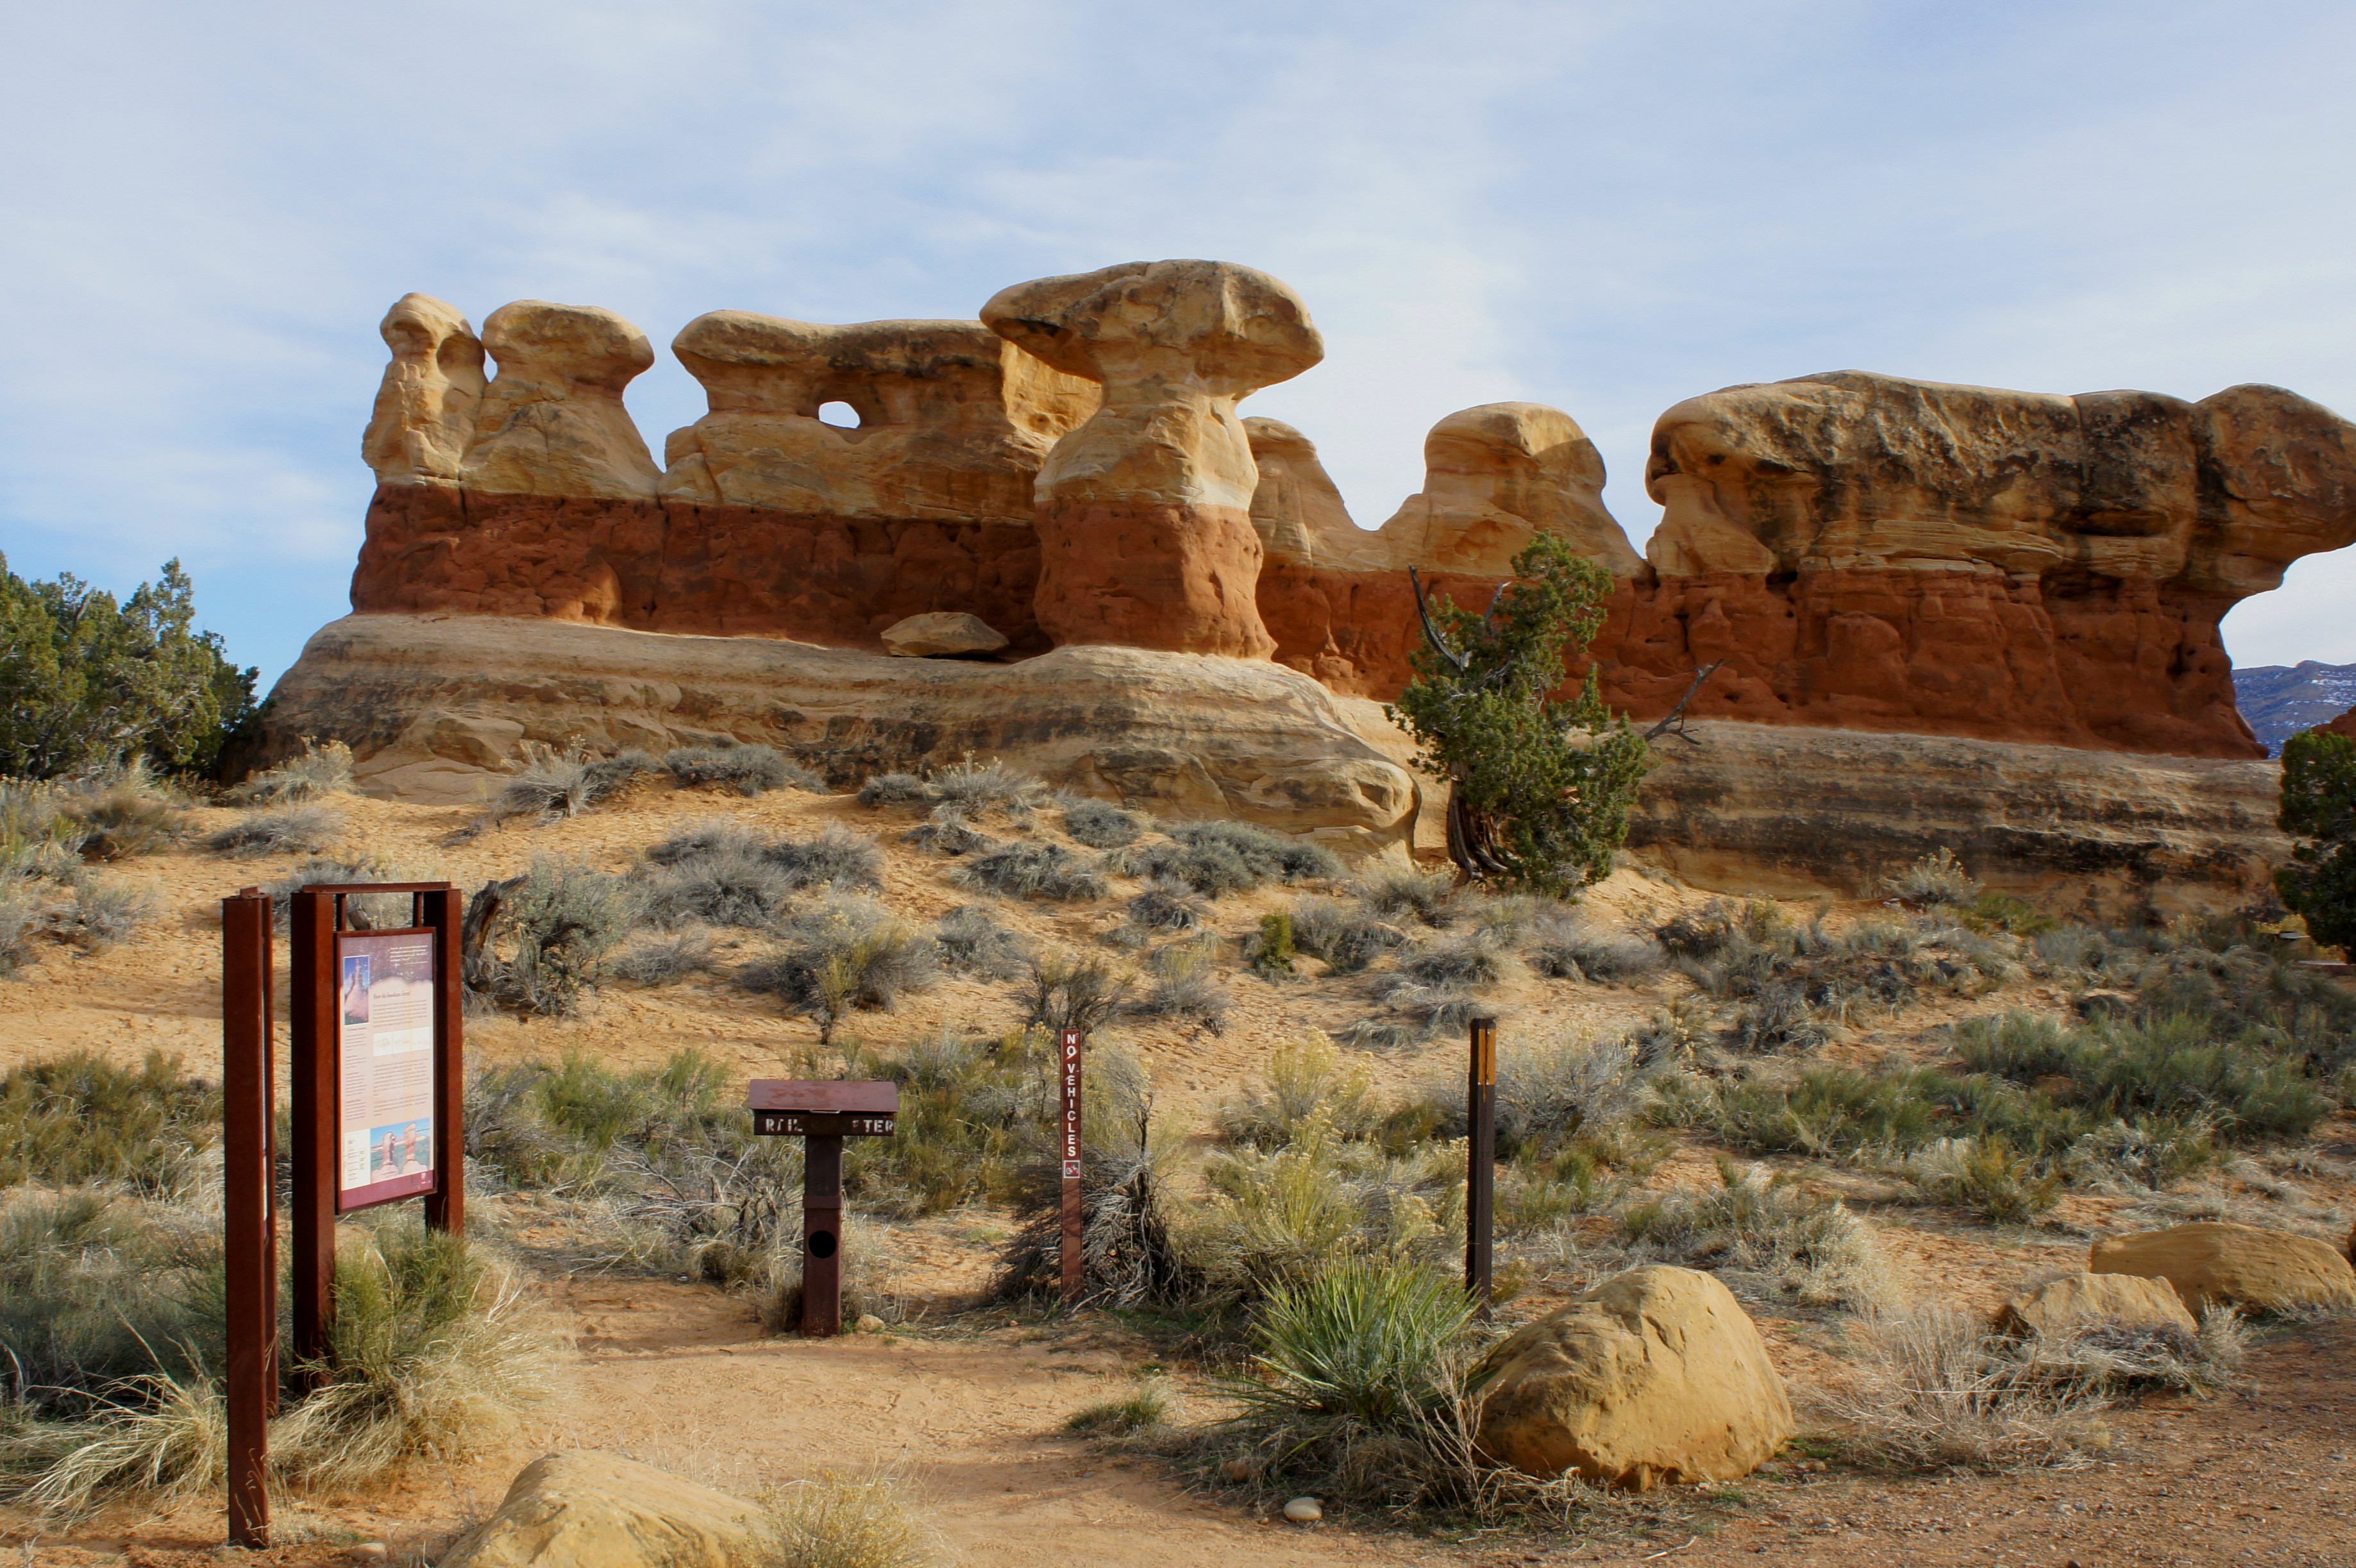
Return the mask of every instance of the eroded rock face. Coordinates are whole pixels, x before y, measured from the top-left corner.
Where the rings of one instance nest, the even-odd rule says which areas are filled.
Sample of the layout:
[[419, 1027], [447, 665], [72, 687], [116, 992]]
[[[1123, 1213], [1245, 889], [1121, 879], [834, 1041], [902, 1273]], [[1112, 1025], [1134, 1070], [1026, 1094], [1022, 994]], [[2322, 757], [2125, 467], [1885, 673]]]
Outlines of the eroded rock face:
[[396, 481], [457, 478], [472, 441], [485, 384], [484, 346], [457, 309], [434, 297], [412, 292], [395, 303], [380, 327], [392, 357], [381, 382], [363, 443], [363, 458], [381, 478]]
[[1251, 503], [1251, 516], [1269, 560], [1363, 567], [1376, 564], [1380, 554], [1376, 535], [1355, 526], [1337, 489], [1320, 460], [1314, 444], [1293, 426], [1273, 419], [1252, 417], [1242, 420], [1258, 475]]
[[[668, 498], [841, 518], [908, 518], [1029, 525], [1035, 474], [1054, 441], [1085, 419], [1098, 402], [1095, 384], [1051, 370], [977, 322], [898, 320], [830, 327], [733, 310], [698, 317], [673, 339], [673, 352], [707, 390], [711, 413], [668, 439], [661, 493]], [[820, 407], [838, 401], [857, 412], [858, 428], [841, 428], [819, 419]]]
[[1395, 568], [1494, 576], [1510, 575], [1512, 560], [1542, 531], [1562, 537], [1587, 557], [1623, 578], [1644, 575], [1644, 564], [1601, 499], [1606, 473], [1602, 457], [1575, 421], [1561, 411], [1537, 403], [1507, 403], [1479, 406], [1450, 414], [1433, 427], [1425, 443], [1426, 480], [1423, 490], [1409, 498], [1380, 531], [1382, 561]]
[[1069, 647], [1011, 664], [895, 658], [768, 639], [661, 636], [541, 619], [379, 614], [352, 616], [316, 633], [273, 694], [269, 734], [284, 749], [304, 736], [347, 740], [364, 791], [393, 799], [456, 802], [486, 799], [530, 744], [607, 750], [751, 742], [777, 746], [841, 787], [882, 770], [944, 766], [968, 754], [1005, 760], [1064, 786], [1179, 820], [1231, 817], [1310, 836], [1349, 854], [1389, 852], [1410, 833], [1419, 800], [1415, 777], [1358, 737], [1318, 683], [1271, 663], [1101, 647]]
[[529, 495], [634, 499], [653, 497], [660, 474], [623, 402], [624, 388], [654, 363], [652, 349], [640, 329], [609, 310], [526, 300], [501, 306], [486, 320], [483, 341], [498, 371], [483, 392], [460, 479], [474, 489]]
[[1036, 617], [1057, 644], [1098, 643], [1260, 659], [1274, 649], [1253, 602], [1263, 551], [1250, 511], [1258, 473], [1236, 405], [1248, 392], [1298, 374], [1321, 360], [1323, 347], [1301, 299], [1278, 280], [1248, 268], [1199, 260], [1131, 263], [1016, 285], [995, 295], [981, 310], [988, 326], [1054, 369], [1099, 383], [1104, 400], [1088, 420], [1055, 444], [1039, 475], [1035, 520], [1042, 549]]
[[2199, 1323], [2167, 1281], [2114, 1273], [2080, 1273], [2050, 1281], [2008, 1301], [1996, 1313], [1995, 1326], [1999, 1333], [2016, 1337], [2063, 1335], [2081, 1330], [2125, 1329], [2136, 1332], [2176, 1331], [2189, 1337], [2198, 1334]]
[[2356, 1270], [2337, 1249], [2310, 1238], [2240, 1224], [2203, 1222], [2097, 1241], [2091, 1250], [2091, 1273], [2126, 1274], [2166, 1281], [2195, 1315], [2216, 1305], [2273, 1312], [2290, 1312], [2304, 1309], [2356, 1310]]
[[1635, 1491], [1666, 1484], [1739, 1479], [1772, 1455], [1797, 1430], [1788, 1398], [1752, 1322], [1726, 1287], [1708, 1273], [1656, 1264], [1609, 1278], [1557, 1312], [1515, 1332], [1489, 1354], [1476, 1376], [1486, 1380], [1477, 1440], [1484, 1454], [1537, 1477], [1572, 1476]]
[[442, 1560], [442, 1568], [729, 1568], [749, 1560], [755, 1551], [762, 1510], [750, 1503], [634, 1461], [595, 1451], [566, 1451], [542, 1456], [519, 1472], [494, 1515], [464, 1537]]

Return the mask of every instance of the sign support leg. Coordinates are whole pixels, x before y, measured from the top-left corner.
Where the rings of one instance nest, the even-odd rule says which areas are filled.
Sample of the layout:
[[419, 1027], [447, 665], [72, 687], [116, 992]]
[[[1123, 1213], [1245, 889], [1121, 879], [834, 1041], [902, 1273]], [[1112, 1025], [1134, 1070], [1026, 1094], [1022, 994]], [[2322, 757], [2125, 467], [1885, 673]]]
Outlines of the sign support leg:
[[223, 900], [224, 1230], [227, 1349], [226, 1357], [228, 1539], [232, 1546], [257, 1551], [270, 1546], [270, 1506], [266, 1482], [267, 1422], [275, 1403], [276, 1252], [273, 1205], [273, 1086], [271, 1070], [272, 900], [252, 888]]
[[291, 1326], [298, 1386], [306, 1393], [316, 1391], [317, 1369], [327, 1360], [334, 1284], [337, 1158], [333, 1132], [338, 1122], [335, 958], [336, 896], [305, 889], [291, 897], [290, 950], [292, 1133]]
[[1480, 1317], [1489, 1319], [1494, 1287], [1496, 1069], [1495, 1019], [1477, 1016], [1470, 1022], [1469, 1118], [1465, 1286], [1477, 1302]]
[[831, 1337], [841, 1333], [842, 1316], [841, 1291], [842, 1139], [840, 1135], [811, 1134], [805, 1138], [805, 1157], [801, 1335], [813, 1337]]
[[465, 992], [461, 935], [463, 903], [457, 888], [419, 894], [420, 923], [435, 929], [435, 1034], [433, 1143], [436, 1187], [424, 1199], [424, 1221], [430, 1229], [464, 1235], [466, 1168], [464, 1129], [466, 1091], [463, 1036]]

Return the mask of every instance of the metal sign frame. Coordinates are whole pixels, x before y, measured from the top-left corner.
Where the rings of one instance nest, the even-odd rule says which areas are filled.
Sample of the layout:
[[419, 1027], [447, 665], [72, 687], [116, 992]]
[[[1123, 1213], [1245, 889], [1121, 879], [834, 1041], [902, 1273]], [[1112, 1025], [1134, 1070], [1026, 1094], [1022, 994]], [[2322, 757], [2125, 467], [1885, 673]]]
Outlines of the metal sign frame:
[[883, 1080], [761, 1080], [748, 1084], [748, 1110], [753, 1113], [755, 1135], [803, 1137], [805, 1157], [800, 1335], [809, 1337], [830, 1337], [841, 1332], [842, 1220], [842, 1143], [845, 1136], [895, 1136], [900, 1086]]

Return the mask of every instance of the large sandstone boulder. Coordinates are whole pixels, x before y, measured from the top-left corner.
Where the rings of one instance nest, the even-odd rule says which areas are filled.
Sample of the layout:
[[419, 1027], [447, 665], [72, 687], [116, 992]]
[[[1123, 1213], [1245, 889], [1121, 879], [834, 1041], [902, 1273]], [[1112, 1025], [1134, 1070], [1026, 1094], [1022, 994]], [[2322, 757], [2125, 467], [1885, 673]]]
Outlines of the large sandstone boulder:
[[397, 482], [457, 478], [473, 437], [486, 381], [484, 346], [459, 311], [439, 299], [413, 292], [398, 300], [381, 322], [380, 331], [392, 356], [382, 379], [363, 443], [363, 457], [381, 480]]
[[1015, 285], [991, 298], [980, 313], [988, 326], [1055, 370], [1101, 384], [1102, 405], [1051, 450], [1038, 479], [1039, 578], [1035, 602], [1038, 619], [1057, 644], [1091, 643], [1263, 659], [1274, 649], [1255, 605], [1263, 549], [1250, 513], [1258, 473], [1236, 403], [1251, 392], [1298, 374], [1320, 361], [1323, 347], [1303, 303], [1285, 284], [1253, 269], [1205, 260], [1129, 263]]
[[2124, 1329], [2136, 1332], [2179, 1331], [2190, 1336], [2198, 1332], [2200, 1324], [2166, 1281], [2120, 1273], [2081, 1273], [2049, 1281], [2006, 1302], [1995, 1315], [1997, 1331], [2012, 1337], [2054, 1337], [2083, 1330]]
[[305, 736], [350, 744], [361, 789], [380, 798], [458, 802], [486, 799], [531, 745], [609, 749], [755, 742], [777, 746], [842, 787], [880, 770], [946, 765], [969, 753], [1034, 770], [1055, 783], [1178, 820], [1233, 817], [1312, 837], [1345, 854], [1376, 854], [1404, 843], [1419, 800], [1415, 776], [1359, 738], [1316, 682], [1271, 663], [1097, 647], [1066, 648], [1010, 664], [891, 657], [766, 639], [660, 636], [555, 621], [484, 617], [359, 615], [324, 628], [273, 692], [266, 725], [271, 756], [292, 751]]
[[1482, 1452], [1535, 1476], [1569, 1475], [1637, 1491], [1665, 1483], [1733, 1479], [1751, 1473], [1795, 1434], [1794, 1414], [1754, 1326], [1728, 1289], [1709, 1273], [1655, 1264], [1613, 1276], [1547, 1317], [1518, 1330], [1492, 1351], [1476, 1375], [1484, 1391], [1477, 1436]]
[[1606, 467], [1592, 442], [1570, 415], [1539, 403], [1506, 403], [1472, 407], [1446, 416], [1432, 428], [1425, 442], [1426, 483], [1380, 530], [1384, 560], [1394, 568], [1498, 576], [1509, 575], [1512, 562], [1538, 532], [1566, 539], [1582, 554], [1622, 578], [1644, 575], [1644, 564], [1601, 499]]
[[2214, 1305], [2246, 1307], [2264, 1312], [2290, 1312], [2308, 1309], [2356, 1311], [2356, 1271], [2345, 1256], [2323, 1241], [2288, 1233], [2226, 1222], [2203, 1222], [2097, 1241], [2091, 1250], [2091, 1273], [2126, 1274], [2167, 1281], [2194, 1314]]
[[762, 1513], [755, 1505], [636, 1462], [596, 1451], [565, 1451], [542, 1456], [519, 1472], [495, 1514], [463, 1538], [443, 1559], [439, 1568], [737, 1568], [753, 1558]]

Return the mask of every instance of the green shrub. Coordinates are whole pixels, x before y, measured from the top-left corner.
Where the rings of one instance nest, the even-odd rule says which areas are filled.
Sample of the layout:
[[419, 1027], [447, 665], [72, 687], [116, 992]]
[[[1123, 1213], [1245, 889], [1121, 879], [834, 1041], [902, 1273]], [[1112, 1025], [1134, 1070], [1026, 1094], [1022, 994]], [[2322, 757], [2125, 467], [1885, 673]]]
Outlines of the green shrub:
[[2053, 1076], [2069, 1079], [2073, 1103], [2126, 1122], [2150, 1115], [2202, 1118], [2232, 1142], [2259, 1142], [2305, 1137], [2331, 1110], [2330, 1104], [2300, 1067], [2266, 1050], [2214, 1038], [2201, 1019], [2182, 1015], [2138, 1023], [2100, 1022], [2067, 1028], [2048, 1019], [2015, 1013], [1997, 1020], [1969, 1020], [1957, 1029], [1957, 1057], [1966, 1067], [2028, 1085]]
[[235, 668], [216, 634], [193, 632], [193, 585], [176, 560], [166, 563], [157, 584], [143, 584], [124, 601], [62, 573], [55, 582], [27, 582], [13, 574], [0, 556], [0, 776], [49, 779], [145, 759], [165, 772], [202, 774], [214, 767], [226, 742], [253, 718], [255, 670]]
[[1067, 801], [1062, 813], [1066, 832], [1078, 843], [1099, 850], [1116, 850], [1135, 843], [1149, 824], [1148, 818], [1104, 801], [1086, 799], [1074, 799]]
[[574, 1012], [581, 993], [597, 983], [605, 955], [638, 921], [642, 906], [639, 891], [627, 881], [573, 861], [539, 857], [523, 877], [500, 885], [497, 913], [483, 928], [483, 942], [466, 957], [466, 987], [478, 1004], [562, 1017]]
[[1901, 1292], [1870, 1228], [1838, 1201], [1809, 1194], [1789, 1179], [1720, 1164], [1720, 1185], [1713, 1190], [1676, 1192], [1632, 1208], [1622, 1216], [1622, 1230], [1630, 1241], [1666, 1261], [1715, 1273], [1738, 1293], [1867, 1312], [1894, 1303]]
[[950, 873], [951, 881], [970, 889], [995, 893], [1007, 897], [1076, 902], [1092, 901], [1105, 897], [1109, 888], [1103, 875], [1062, 845], [1048, 843], [1010, 843], [974, 855]]
[[1021, 972], [1033, 951], [1029, 940], [1003, 926], [981, 908], [966, 905], [948, 913], [936, 925], [933, 935], [944, 962], [951, 969], [984, 979], [1009, 979]]
[[2276, 882], [2285, 904], [2303, 917], [2309, 933], [2318, 942], [2356, 952], [2356, 739], [2318, 728], [2293, 736], [2284, 745], [2278, 826], [2295, 841], [2290, 864], [2276, 870]]
[[184, 1074], [179, 1058], [151, 1050], [136, 1070], [83, 1049], [62, 1056], [22, 1063], [0, 1078], [0, 1188], [33, 1183], [58, 1188], [101, 1181], [153, 1197], [174, 1197], [188, 1190], [199, 1180], [202, 1155], [218, 1142], [221, 1102], [219, 1087]]
[[1440, 928], [1451, 924], [1460, 911], [1459, 892], [1456, 875], [1449, 871], [1384, 868], [1363, 876], [1353, 887], [1364, 907], [1386, 919], [1396, 919], [1405, 913], [1428, 927]]
[[1209, 898], [1249, 891], [1273, 881], [1290, 883], [1337, 878], [1344, 873], [1340, 859], [1326, 848], [1240, 822], [1218, 821], [1169, 825], [1166, 839], [1122, 852], [1119, 863], [1125, 871], [1144, 879], [1175, 881]]
[[1346, 1069], [1333, 1042], [1321, 1032], [1312, 1031], [1281, 1039], [1271, 1048], [1258, 1086], [1248, 1086], [1217, 1113], [1218, 1128], [1231, 1144], [1270, 1150], [1290, 1144], [1298, 1127], [1321, 1112], [1326, 1127], [1341, 1139], [1362, 1139], [1371, 1136], [1384, 1120], [1373, 1104], [1371, 1075], [1364, 1062]]
[[1604, 704], [1594, 667], [1571, 702], [1552, 697], [1564, 682], [1566, 658], [1576, 660], [1601, 626], [1612, 576], [1556, 535], [1540, 532], [1513, 562], [1514, 580], [1501, 588], [1485, 613], [1458, 607], [1443, 598], [1425, 607], [1426, 645], [1410, 655], [1415, 675], [1387, 714], [1423, 748], [1418, 766], [1450, 784], [1450, 854], [1465, 875], [1557, 896], [1608, 875], [1625, 837], [1637, 787], [1651, 765], [1647, 740]]
[[1106, 1436], [1130, 1436], [1159, 1429], [1168, 1423], [1172, 1405], [1166, 1383], [1150, 1379], [1126, 1395], [1087, 1405], [1066, 1419], [1065, 1430], [1085, 1435]]
[[1291, 919], [1288, 913], [1278, 911], [1262, 915], [1255, 938], [1248, 946], [1248, 959], [1255, 971], [1269, 978], [1292, 975], [1297, 952]]
[[1404, 934], [1382, 921], [1367, 904], [1350, 905], [1325, 899], [1309, 898], [1295, 904], [1290, 911], [1295, 943], [1299, 950], [1326, 961], [1330, 974], [1361, 973], [1381, 956], [1404, 943]]
[[834, 895], [814, 908], [793, 917], [780, 928], [781, 950], [738, 969], [736, 982], [746, 989], [780, 996], [789, 1006], [819, 1019], [824, 1039], [849, 1012], [890, 1009], [904, 993], [931, 985], [938, 975], [939, 953], [935, 942], [872, 901], [847, 895]]

